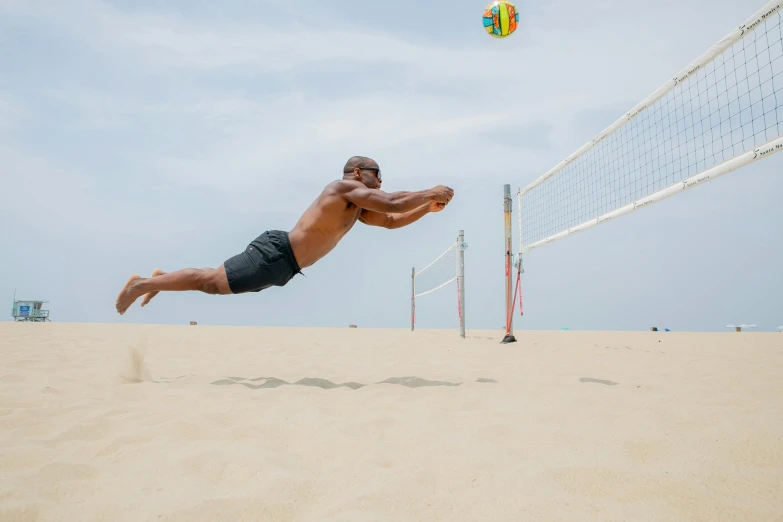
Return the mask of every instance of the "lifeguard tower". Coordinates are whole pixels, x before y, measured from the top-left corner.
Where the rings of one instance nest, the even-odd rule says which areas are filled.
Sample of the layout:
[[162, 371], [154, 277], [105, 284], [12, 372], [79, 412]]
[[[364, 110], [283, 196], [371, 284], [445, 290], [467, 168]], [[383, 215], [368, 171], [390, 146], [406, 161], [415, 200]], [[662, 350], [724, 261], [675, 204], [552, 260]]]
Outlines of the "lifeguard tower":
[[12, 315], [17, 322], [23, 321], [28, 322], [45, 322], [50, 321], [49, 316], [49, 310], [42, 309], [42, 305], [48, 302], [46, 301], [30, 300], [18, 300], [14, 299], [13, 304]]

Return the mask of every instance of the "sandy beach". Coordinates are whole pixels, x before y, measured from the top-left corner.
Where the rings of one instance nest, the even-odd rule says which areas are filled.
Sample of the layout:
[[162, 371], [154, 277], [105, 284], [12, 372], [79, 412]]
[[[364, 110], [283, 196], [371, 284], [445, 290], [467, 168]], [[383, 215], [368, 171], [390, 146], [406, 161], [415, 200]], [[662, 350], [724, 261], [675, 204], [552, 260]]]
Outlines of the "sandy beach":
[[470, 332], [463, 341], [454, 330], [283, 329], [240, 327], [0, 323], [0, 521], [432, 521], [439, 520], [698, 521], [783, 520], [783, 333], [517, 332], [520, 343], [500, 346], [501, 331]]

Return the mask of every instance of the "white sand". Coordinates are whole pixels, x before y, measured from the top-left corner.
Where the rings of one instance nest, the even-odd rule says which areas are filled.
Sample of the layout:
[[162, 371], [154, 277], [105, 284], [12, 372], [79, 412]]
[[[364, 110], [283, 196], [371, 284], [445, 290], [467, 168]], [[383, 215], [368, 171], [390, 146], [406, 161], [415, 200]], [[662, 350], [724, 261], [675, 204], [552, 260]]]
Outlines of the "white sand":
[[[217, 327], [0, 323], [0, 520], [85, 521], [370, 521], [501, 520], [696, 521], [783, 520], [783, 334], [745, 333], [695, 334], [665, 333], [517, 332], [522, 342], [500, 346], [501, 332], [469, 332], [473, 337], [462, 341], [455, 331], [440, 332], [349, 329], [274, 329]], [[215, 385], [229, 377], [272, 377], [293, 383], [307, 377], [369, 385], [356, 390], [345, 387], [330, 389], [299, 385], [252, 389], [238, 384]], [[462, 384], [413, 388], [374, 382], [407, 376]], [[585, 381], [581, 378], [613, 381], [616, 385]]]

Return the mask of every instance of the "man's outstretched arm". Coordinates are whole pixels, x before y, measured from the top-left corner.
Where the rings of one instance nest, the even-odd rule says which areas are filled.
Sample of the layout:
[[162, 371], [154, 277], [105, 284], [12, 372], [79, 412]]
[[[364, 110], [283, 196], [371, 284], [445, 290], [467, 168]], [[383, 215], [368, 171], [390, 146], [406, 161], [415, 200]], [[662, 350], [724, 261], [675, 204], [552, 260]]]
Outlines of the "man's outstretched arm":
[[415, 222], [428, 213], [442, 210], [446, 205], [442, 203], [431, 202], [417, 209], [403, 213], [387, 213], [375, 212], [364, 209], [358, 218], [361, 222], [371, 226], [376, 226], [391, 229], [401, 228], [409, 225]]
[[370, 189], [358, 183], [343, 183], [341, 187], [344, 197], [349, 201], [359, 207], [373, 212], [399, 214], [406, 213], [420, 208], [433, 202], [448, 203], [453, 196], [453, 192], [449, 187], [439, 186], [433, 189], [416, 192], [403, 192], [387, 193], [377, 189]]

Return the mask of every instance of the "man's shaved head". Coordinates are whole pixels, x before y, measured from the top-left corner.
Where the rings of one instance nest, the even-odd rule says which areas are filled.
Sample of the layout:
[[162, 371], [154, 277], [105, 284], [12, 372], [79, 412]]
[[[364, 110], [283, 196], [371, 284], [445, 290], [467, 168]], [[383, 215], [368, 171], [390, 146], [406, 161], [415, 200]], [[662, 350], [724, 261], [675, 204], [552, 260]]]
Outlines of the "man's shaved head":
[[344, 169], [344, 173], [351, 173], [355, 168], [366, 167], [376, 167], [378, 166], [376, 162], [370, 158], [362, 156], [352, 156], [346, 163]]
[[344, 175], [343, 179], [350, 179], [361, 182], [370, 189], [379, 189], [381, 185], [381, 174], [379, 166], [376, 161], [370, 158], [362, 156], [352, 156], [346, 163], [344, 167]]

